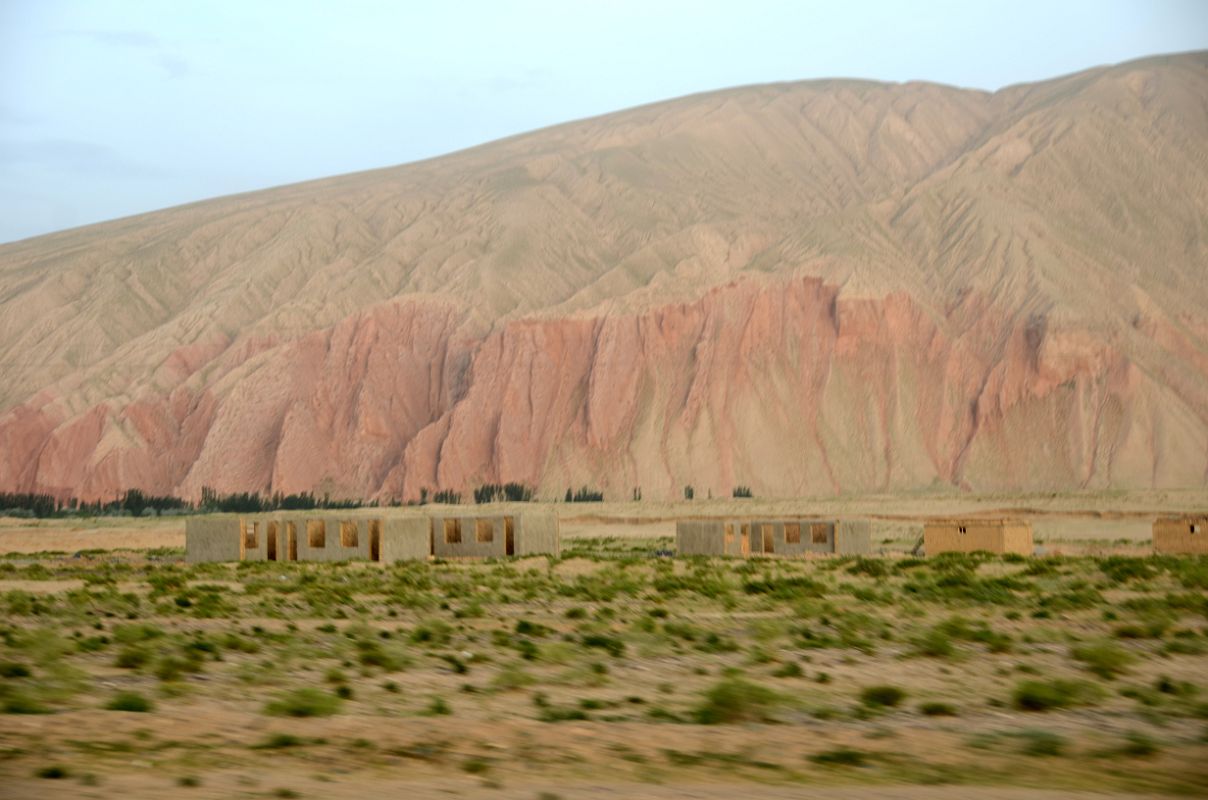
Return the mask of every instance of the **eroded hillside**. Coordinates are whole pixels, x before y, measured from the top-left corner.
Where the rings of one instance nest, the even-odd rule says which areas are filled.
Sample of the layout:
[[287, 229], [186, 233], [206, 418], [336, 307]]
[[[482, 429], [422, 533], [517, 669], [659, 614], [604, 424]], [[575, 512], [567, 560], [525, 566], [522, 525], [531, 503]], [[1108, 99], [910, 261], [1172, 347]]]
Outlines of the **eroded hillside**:
[[463, 489], [484, 481], [524, 480], [551, 493], [586, 482], [625, 496], [636, 485], [651, 497], [678, 493], [685, 483], [724, 494], [737, 482], [764, 494], [919, 488], [939, 483], [979, 488], [1203, 486], [1208, 476], [1208, 55], [1191, 54], [1131, 63], [989, 94], [934, 85], [828, 81], [741, 88], [667, 102], [528, 134], [426, 162], [201, 203], [0, 246], [0, 488], [102, 496], [127, 486], [195, 496], [204, 484], [223, 490], [321, 490], [362, 496], [415, 497], [422, 486]]

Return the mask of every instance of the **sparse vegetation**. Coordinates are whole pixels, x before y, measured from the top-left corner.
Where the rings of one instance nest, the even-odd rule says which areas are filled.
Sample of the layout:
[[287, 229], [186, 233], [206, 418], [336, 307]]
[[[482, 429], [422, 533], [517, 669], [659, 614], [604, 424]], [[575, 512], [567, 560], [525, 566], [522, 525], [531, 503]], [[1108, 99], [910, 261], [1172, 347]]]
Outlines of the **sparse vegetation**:
[[[421, 760], [461, 769], [485, 782], [502, 780], [495, 753], [440, 741], [408, 741], [404, 723], [376, 738], [352, 733], [378, 717], [416, 719], [450, 732], [536, 721], [535, 742], [582, 770], [652, 769], [655, 761], [637, 750], [578, 753], [557, 731], [586, 724], [602, 733], [615, 722], [668, 742], [687, 724], [716, 747], [667, 749], [659, 767], [673, 772], [726, 769], [769, 774], [822, 769], [870, 780], [1013, 782], [1013, 776], [960, 765], [963, 741], [1058, 780], [1082, 757], [1127, 759], [1132, 771], [1194, 795], [1200, 784], [1185, 773], [1158, 770], [1172, 752], [1185, 759], [1208, 712], [1202, 688], [1205, 604], [1198, 560], [1071, 557], [1017, 560], [977, 554], [928, 559], [863, 556], [814, 560], [652, 559], [668, 540], [604, 537], [567, 540], [562, 558], [397, 564], [368, 570], [362, 563], [184, 565], [178, 553], [0, 559], [0, 580], [77, 583], [68, 591], [0, 591], [0, 709], [9, 714], [67, 714], [101, 707], [136, 713], [101, 714], [113, 731], [102, 743], [71, 744], [83, 754], [154, 750], [171, 775], [192, 775], [198, 764], [188, 752], [139, 735], [158, 714], [218, 701], [230, 717], [269, 715], [244, 747], [310, 763], [383, 764]], [[820, 742], [810, 736], [782, 752], [744, 749], [774, 722], [860, 736]], [[917, 726], [955, 755], [941, 770], [913, 748], [902, 726]], [[294, 730], [269, 718], [338, 715], [350, 730], [324, 739], [307, 722]], [[40, 764], [0, 733], [10, 751], [0, 766], [29, 776]], [[1105, 713], [1133, 734], [1081, 736]], [[1158, 740], [1153, 725], [1171, 726]]]

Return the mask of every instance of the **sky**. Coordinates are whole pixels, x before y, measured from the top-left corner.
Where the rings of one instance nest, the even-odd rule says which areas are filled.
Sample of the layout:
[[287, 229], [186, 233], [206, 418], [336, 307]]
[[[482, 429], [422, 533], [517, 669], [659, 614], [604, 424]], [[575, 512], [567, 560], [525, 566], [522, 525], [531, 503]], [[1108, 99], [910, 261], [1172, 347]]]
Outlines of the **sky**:
[[948, 0], [903, 2], [711, 0], [341, 0], [337, 2], [218, 0], [0, 0], [0, 243], [216, 196], [427, 158], [531, 129], [692, 93], [745, 84], [833, 77], [929, 81], [990, 90], [1153, 54], [1208, 49], [1208, 0]]

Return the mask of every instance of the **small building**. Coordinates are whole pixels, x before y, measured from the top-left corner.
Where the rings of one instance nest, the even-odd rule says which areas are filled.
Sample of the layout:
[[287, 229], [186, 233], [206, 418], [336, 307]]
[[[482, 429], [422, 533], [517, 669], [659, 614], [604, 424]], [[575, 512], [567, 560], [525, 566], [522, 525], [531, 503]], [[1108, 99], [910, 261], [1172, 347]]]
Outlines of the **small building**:
[[[341, 561], [358, 559], [386, 563], [407, 560], [425, 560], [434, 555], [442, 557], [474, 557], [558, 553], [560, 544], [557, 518], [553, 515], [527, 512], [521, 514], [484, 517], [412, 516], [354, 517], [317, 513], [303, 514], [198, 517], [186, 520], [186, 561], [193, 563], [220, 561]], [[459, 539], [461, 529], [471, 532], [465, 547], [447, 538]]]
[[867, 554], [871, 552], [871, 526], [867, 520], [824, 520], [791, 518], [768, 520], [745, 520], [723, 519], [678, 521], [676, 535], [677, 552], [681, 555], [719, 555], [745, 557], [756, 555], [802, 556], [809, 554]]
[[1012, 553], [1022, 555], [1033, 555], [1033, 532], [1030, 522], [1013, 519], [944, 519], [930, 520], [925, 523], [923, 540], [924, 552], [928, 557], [948, 552], [971, 552], [982, 551], [998, 554]]
[[1176, 517], [1165, 517], [1157, 519], [1153, 524], [1152, 537], [1155, 552], [1163, 554], [1208, 554], [1208, 515], [1191, 515]]

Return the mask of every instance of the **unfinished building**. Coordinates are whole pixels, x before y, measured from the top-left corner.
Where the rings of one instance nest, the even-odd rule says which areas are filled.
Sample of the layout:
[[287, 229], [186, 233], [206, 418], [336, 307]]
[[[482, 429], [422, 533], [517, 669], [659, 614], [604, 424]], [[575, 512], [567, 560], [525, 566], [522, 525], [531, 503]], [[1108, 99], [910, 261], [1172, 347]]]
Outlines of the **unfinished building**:
[[1194, 515], [1192, 516], [1166, 517], [1157, 519], [1153, 524], [1152, 539], [1155, 552], [1162, 554], [1190, 554], [1201, 555], [1208, 554], [1208, 515]]
[[553, 514], [526, 513], [518, 515], [469, 516], [452, 514], [436, 514], [431, 517], [432, 555], [438, 558], [522, 556], [560, 553], [560, 537], [557, 517]]
[[681, 555], [719, 555], [745, 557], [754, 555], [801, 556], [809, 554], [829, 554], [846, 555], [867, 554], [871, 552], [871, 526], [867, 520], [824, 520], [791, 518], [771, 520], [736, 520], [732, 519], [682, 520], [677, 522], [676, 537], [677, 553]]
[[[434, 555], [444, 558], [525, 555], [560, 552], [559, 526], [554, 514], [526, 513], [511, 515], [454, 517], [443, 515], [435, 516], [359, 517], [307, 514], [202, 517], [186, 521], [186, 561], [193, 563], [220, 561], [341, 561], [357, 559], [386, 563], [407, 560], [425, 560]], [[463, 530], [468, 531], [464, 544], [459, 532]], [[455, 532], [454, 541], [448, 541], [449, 531]]]
[[966, 553], [980, 551], [998, 554], [1032, 555], [1034, 551], [1032, 525], [1026, 521], [1013, 519], [939, 519], [927, 521], [924, 526], [923, 547], [927, 557], [949, 552]]

